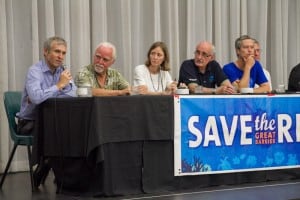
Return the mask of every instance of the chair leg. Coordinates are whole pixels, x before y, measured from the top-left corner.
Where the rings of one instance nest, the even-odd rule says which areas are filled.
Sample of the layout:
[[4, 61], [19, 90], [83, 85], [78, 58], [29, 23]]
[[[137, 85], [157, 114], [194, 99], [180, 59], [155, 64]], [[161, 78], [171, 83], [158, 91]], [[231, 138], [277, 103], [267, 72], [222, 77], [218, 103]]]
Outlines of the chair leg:
[[6, 176], [12, 160], [18, 145], [17, 143], [14, 143], [14, 146], [9, 158], [9, 159], [4, 172], [1, 179], [0, 185], [0, 189], [2, 189], [2, 186], [4, 182]]
[[32, 191], [34, 191], [33, 172], [32, 166], [31, 151], [31, 146], [29, 145], [27, 145], [28, 159], [29, 163], [30, 177], [31, 181], [31, 185]]

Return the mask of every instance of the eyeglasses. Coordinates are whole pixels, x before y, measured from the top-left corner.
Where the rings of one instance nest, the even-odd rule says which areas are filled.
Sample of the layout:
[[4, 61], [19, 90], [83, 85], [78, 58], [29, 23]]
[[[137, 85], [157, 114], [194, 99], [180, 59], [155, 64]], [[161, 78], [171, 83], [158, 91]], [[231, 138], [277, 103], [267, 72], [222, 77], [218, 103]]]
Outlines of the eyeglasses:
[[201, 56], [200, 55], [205, 58], [209, 58], [211, 55], [205, 52], [202, 52], [197, 50], [193, 53], [197, 56]]

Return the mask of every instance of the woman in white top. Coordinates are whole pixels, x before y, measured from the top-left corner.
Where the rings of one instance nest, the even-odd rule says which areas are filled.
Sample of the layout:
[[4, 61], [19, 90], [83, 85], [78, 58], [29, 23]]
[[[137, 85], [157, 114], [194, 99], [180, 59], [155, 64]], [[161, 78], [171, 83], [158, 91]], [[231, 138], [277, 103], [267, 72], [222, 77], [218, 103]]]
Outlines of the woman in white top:
[[173, 81], [169, 72], [170, 68], [169, 63], [169, 55], [168, 50], [166, 46], [163, 42], [154, 42], [148, 51], [147, 55], [147, 59], [144, 65], [139, 65], [135, 67], [134, 74], [134, 90], [138, 90], [136, 92], [140, 94], [158, 95], [167, 94], [173, 94], [177, 87], [177, 82]]

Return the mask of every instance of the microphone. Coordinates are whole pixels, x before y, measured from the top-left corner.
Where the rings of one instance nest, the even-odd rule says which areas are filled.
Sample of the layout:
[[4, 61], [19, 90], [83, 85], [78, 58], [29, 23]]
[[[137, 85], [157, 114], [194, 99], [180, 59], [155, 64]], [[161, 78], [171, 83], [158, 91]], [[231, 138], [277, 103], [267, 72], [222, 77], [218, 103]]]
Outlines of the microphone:
[[[62, 67], [63, 71], [66, 70], [70, 71], [70, 66], [65, 64], [64, 64], [60, 67]], [[69, 83], [72, 84], [72, 80], [70, 80]]]
[[65, 64], [61, 66], [63, 70], [69, 70], [70, 72], [70, 66], [69, 66]]

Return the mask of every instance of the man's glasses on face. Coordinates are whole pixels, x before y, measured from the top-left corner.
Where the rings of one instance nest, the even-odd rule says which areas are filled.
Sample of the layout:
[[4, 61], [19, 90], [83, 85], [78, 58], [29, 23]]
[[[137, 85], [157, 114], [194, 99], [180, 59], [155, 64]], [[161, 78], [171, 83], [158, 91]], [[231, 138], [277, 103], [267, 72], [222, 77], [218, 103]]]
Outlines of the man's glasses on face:
[[209, 58], [211, 55], [205, 52], [202, 52], [198, 50], [197, 50], [193, 53], [197, 56], [202, 56], [204, 58]]

